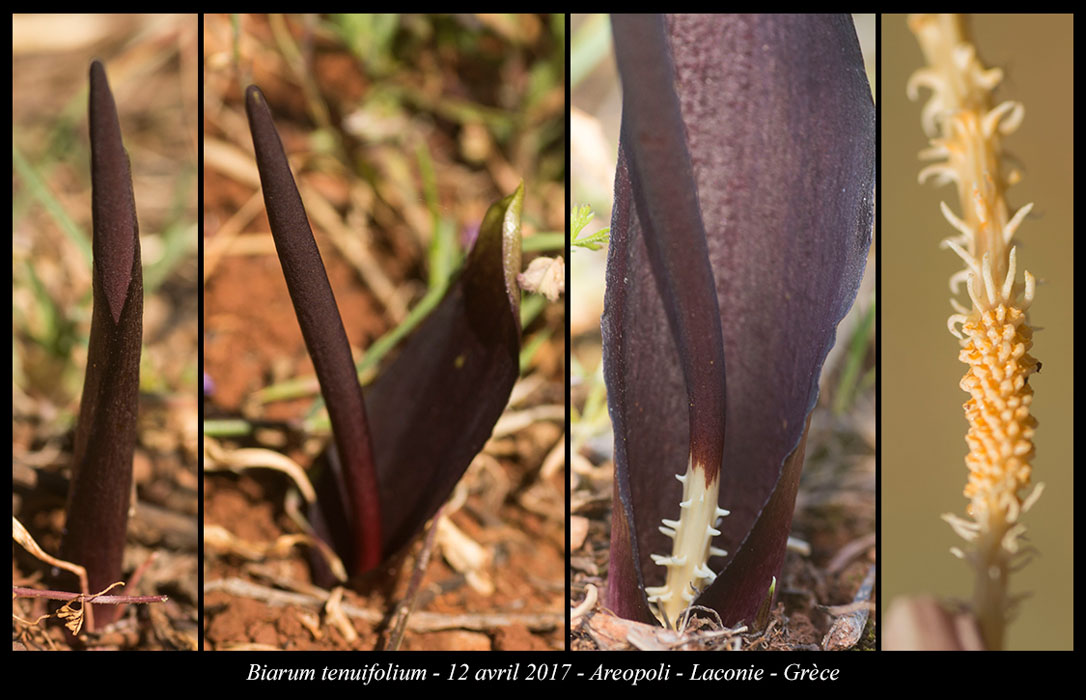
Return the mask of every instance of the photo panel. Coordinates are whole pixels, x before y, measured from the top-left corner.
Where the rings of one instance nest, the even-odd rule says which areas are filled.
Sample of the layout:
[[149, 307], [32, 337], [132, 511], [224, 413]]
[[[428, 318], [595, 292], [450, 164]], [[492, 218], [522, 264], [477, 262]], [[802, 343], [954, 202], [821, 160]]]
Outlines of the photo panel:
[[564, 496], [565, 352], [564, 278], [565, 180], [564, 16], [228, 15], [204, 16], [204, 119], [205, 648], [312, 650], [548, 650], [564, 648], [565, 501]]
[[573, 16], [571, 42], [571, 245], [572, 490], [571, 495], [571, 630], [573, 650], [766, 649], [777, 650], [875, 648], [873, 626], [868, 625], [875, 583], [875, 289], [873, 229], [875, 158], [875, 16]]
[[1069, 649], [1072, 644], [1071, 606], [1073, 601], [1072, 490], [1073, 307], [1072, 18], [1054, 15], [882, 16], [882, 302], [881, 488], [884, 636], [885, 648], [942, 648]]

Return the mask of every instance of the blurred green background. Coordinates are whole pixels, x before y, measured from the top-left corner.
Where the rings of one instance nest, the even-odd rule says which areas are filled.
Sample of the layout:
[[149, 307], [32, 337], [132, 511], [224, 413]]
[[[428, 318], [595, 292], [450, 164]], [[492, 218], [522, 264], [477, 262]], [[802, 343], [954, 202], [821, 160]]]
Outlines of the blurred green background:
[[[565, 183], [564, 15], [245, 15], [209, 14], [204, 16], [204, 332], [205, 372], [217, 385], [213, 398], [219, 408], [234, 412], [242, 398], [262, 389], [261, 400], [269, 402], [317, 394], [292, 310], [280, 316], [243, 298], [266, 280], [271, 294], [286, 293], [267, 225], [241, 97], [247, 84], [259, 84], [268, 101], [293, 168], [353, 346], [357, 349], [364, 380], [372, 375], [373, 363], [435, 303], [463, 255], [463, 240], [477, 226], [488, 206], [524, 182], [524, 264], [537, 254], [557, 255], [564, 249]], [[525, 329], [523, 365], [538, 364], [540, 344], [563, 341], [561, 305], [546, 306], [538, 295], [526, 295], [522, 316]], [[353, 268], [346, 285], [335, 274], [339, 261]], [[297, 358], [297, 365], [268, 368], [279, 355]], [[326, 429], [322, 418], [314, 418], [307, 427]], [[244, 293], [232, 286], [247, 279]]]
[[197, 272], [198, 52], [197, 15], [14, 15], [13, 20], [13, 197], [12, 201], [13, 351], [13, 407], [17, 455], [63, 438], [74, 421], [83, 382], [91, 314], [91, 187], [87, 106], [89, 65], [96, 58], [103, 61], [117, 106], [125, 146], [131, 161], [134, 193], [139, 224], [144, 281], [144, 340], [140, 383], [142, 393], [168, 398], [194, 416], [198, 368], [196, 346]]

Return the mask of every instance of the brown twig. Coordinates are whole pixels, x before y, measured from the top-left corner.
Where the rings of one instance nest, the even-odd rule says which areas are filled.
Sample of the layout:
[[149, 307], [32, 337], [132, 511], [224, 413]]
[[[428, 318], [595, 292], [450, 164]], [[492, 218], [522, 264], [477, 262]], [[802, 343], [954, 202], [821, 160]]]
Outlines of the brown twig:
[[168, 596], [162, 595], [136, 596], [112, 595], [87, 595], [62, 591], [36, 589], [16, 586], [12, 586], [14, 597], [42, 598], [66, 601], [74, 600], [82, 598], [87, 602], [110, 605], [141, 604], [163, 602], [168, 601]]
[[395, 651], [399, 649], [406, 627], [407, 620], [411, 613], [417, 600], [419, 587], [430, 560], [439, 523], [443, 514], [445, 506], [441, 506], [436, 513], [419, 554], [406, 591], [394, 613], [392, 628], [385, 647], [384, 651]]
[[837, 573], [844, 569], [852, 560], [861, 555], [876, 544], [876, 538], [875, 533], [869, 533], [846, 544], [837, 552], [825, 568], [826, 573], [832, 575]]
[[871, 611], [872, 607], [869, 601], [873, 591], [876, 567], [871, 565], [865, 578], [850, 605], [842, 606], [838, 609], [830, 609], [831, 614], [840, 615], [834, 621], [822, 642], [822, 648], [828, 651], [849, 649], [859, 642]]

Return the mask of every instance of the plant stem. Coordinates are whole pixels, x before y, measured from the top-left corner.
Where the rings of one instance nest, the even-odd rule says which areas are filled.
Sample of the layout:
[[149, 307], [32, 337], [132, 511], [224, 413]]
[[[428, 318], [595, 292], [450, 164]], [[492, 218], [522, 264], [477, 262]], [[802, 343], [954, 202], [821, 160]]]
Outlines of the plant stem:
[[985, 646], [989, 650], [1003, 649], [1007, 604], [1008, 569], [1005, 557], [1001, 556], [1001, 541], [1000, 532], [989, 530], [981, 535], [977, 544], [977, 550], [981, 564], [976, 567], [973, 605]]

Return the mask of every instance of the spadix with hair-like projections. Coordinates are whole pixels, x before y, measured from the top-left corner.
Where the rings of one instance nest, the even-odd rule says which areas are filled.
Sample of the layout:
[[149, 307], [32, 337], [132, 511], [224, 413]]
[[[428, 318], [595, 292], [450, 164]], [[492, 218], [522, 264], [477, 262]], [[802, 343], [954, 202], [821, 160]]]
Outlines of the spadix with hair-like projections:
[[623, 91], [623, 109], [603, 322], [604, 370], [615, 437], [615, 492], [607, 598], [609, 607], [622, 617], [674, 626], [691, 602], [717, 610], [725, 624], [752, 621], [782, 563], [802, 465], [806, 427], [817, 398], [820, 369], [858, 289], [872, 234], [874, 169], [874, 109], [855, 32], [848, 16], [640, 16], [613, 17], [615, 50]]

